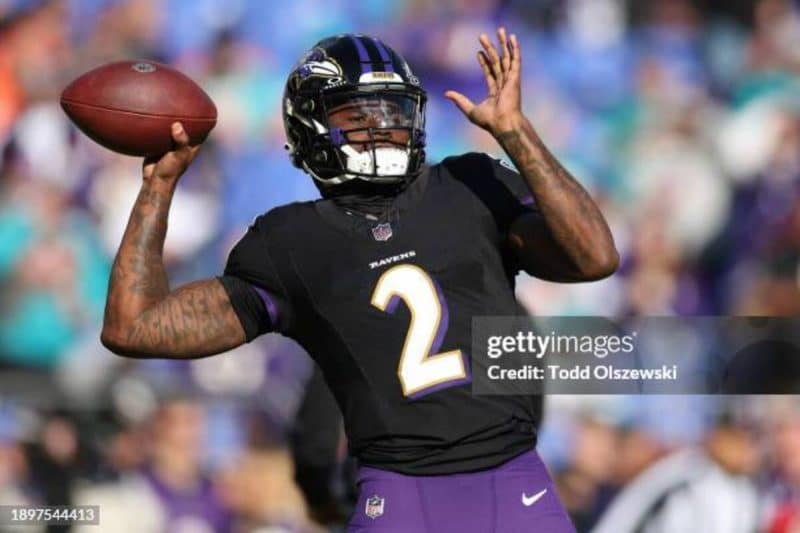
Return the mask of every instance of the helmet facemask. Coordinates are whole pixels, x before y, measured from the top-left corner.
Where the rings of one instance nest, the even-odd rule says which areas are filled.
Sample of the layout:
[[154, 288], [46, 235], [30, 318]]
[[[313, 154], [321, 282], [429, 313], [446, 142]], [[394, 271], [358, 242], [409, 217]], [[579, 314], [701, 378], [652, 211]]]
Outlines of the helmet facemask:
[[418, 122], [417, 111], [417, 101], [409, 95], [387, 94], [348, 95], [344, 98], [332, 98], [327, 102], [330, 137], [333, 145], [339, 148], [337, 155], [345, 160], [340, 162], [350, 175], [363, 176], [371, 178], [395, 178], [405, 176], [408, 172], [412, 148], [412, 139]]
[[321, 109], [315, 110], [306, 117], [297, 117], [313, 127], [315, 132], [308, 138], [311, 153], [304, 158], [303, 168], [316, 179], [326, 184], [335, 185], [354, 179], [360, 179], [375, 183], [399, 183], [408, 180], [417, 174], [424, 159], [424, 113], [425, 97], [422, 92], [414, 93], [405, 89], [401, 91], [388, 86], [332, 92], [317, 99], [307, 100], [319, 102]]

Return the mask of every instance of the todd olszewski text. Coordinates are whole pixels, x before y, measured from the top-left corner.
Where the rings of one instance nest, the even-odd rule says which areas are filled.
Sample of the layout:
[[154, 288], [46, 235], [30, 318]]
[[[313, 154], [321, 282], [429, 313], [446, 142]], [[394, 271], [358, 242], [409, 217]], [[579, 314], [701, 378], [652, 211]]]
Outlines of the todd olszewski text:
[[605, 380], [623, 381], [630, 380], [640, 380], [673, 381], [678, 379], [678, 365], [663, 365], [658, 368], [619, 368], [612, 365], [581, 365], [570, 367], [563, 367], [559, 365], [548, 365], [544, 367], [538, 367], [531, 365], [526, 365], [520, 368], [505, 369], [497, 365], [492, 365], [487, 368], [487, 374], [490, 380], [568, 380], [572, 381]]

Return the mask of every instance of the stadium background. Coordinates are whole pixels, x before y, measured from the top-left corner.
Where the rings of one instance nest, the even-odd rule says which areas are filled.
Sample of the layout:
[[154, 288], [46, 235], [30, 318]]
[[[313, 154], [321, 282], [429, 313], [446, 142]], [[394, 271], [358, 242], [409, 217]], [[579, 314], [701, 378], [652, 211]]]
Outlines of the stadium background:
[[[429, 162], [472, 149], [500, 154], [493, 140], [466, 121], [441, 94], [450, 87], [477, 97], [485, 90], [474, 56], [477, 34], [503, 24], [518, 34], [523, 51], [523, 106], [546, 142], [590, 190], [609, 219], [623, 263], [612, 279], [586, 285], [559, 285], [519, 277], [518, 297], [533, 313], [555, 315], [796, 315], [800, 309], [800, 11], [792, 0], [725, 1], [517, 0], [297, 0], [282, 3], [239, 0], [0, 0], [0, 502], [96, 502], [140, 531], [159, 520], [159, 493], [133, 481], [142, 469], [186, 482], [207, 475], [212, 488], [195, 496], [198, 517], [168, 524], [168, 531], [225, 530], [231, 519], [270, 531], [308, 529], [302, 497], [294, 485], [285, 440], [310, 372], [309, 360], [291, 343], [270, 335], [227, 355], [194, 362], [128, 361], [109, 354], [98, 341], [110, 264], [140, 181], [140, 161], [108, 152], [76, 133], [58, 107], [59, 90], [78, 74], [110, 60], [138, 57], [167, 61], [196, 79], [218, 104], [220, 122], [176, 193], [165, 253], [173, 285], [219, 273], [229, 248], [254, 216], [273, 206], [317, 196], [310, 179], [291, 167], [284, 151], [279, 99], [287, 72], [298, 56], [322, 36], [350, 30], [376, 34], [406, 55], [428, 91]], [[757, 486], [763, 529], [787, 533], [800, 511], [800, 402], [792, 396], [776, 397], [550, 397], [539, 447], [581, 532], [590, 529], [616, 492], [656, 459], [683, 448], [707, 449], [712, 435], [736, 452], [732, 463]]]

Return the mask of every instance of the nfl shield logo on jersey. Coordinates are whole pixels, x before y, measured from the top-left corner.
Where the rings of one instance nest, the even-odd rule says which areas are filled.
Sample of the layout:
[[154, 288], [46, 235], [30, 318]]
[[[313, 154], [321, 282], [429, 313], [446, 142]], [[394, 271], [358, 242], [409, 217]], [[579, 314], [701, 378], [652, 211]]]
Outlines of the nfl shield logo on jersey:
[[384, 509], [384, 498], [378, 496], [378, 495], [374, 495], [366, 500], [365, 515], [372, 519], [375, 519], [383, 515]]
[[373, 227], [372, 230], [373, 237], [378, 241], [385, 241], [389, 240], [392, 236], [392, 229], [390, 223], [382, 223]]

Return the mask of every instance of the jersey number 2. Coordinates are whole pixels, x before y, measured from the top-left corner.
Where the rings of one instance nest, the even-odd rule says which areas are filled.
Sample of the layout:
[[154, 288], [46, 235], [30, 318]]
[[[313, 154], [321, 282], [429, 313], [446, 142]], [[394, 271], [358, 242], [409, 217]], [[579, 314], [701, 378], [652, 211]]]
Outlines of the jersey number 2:
[[412, 315], [398, 367], [398, 376], [405, 396], [415, 396], [430, 388], [455, 380], [465, 380], [467, 376], [461, 350], [456, 350], [440, 353], [433, 353], [439, 349], [448, 325], [448, 312], [446, 303], [431, 277], [423, 270], [415, 265], [401, 264], [386, 271], [379, 279], [372, 294], [371, 304], [384, 312], [393, 313], [402, 298]]

